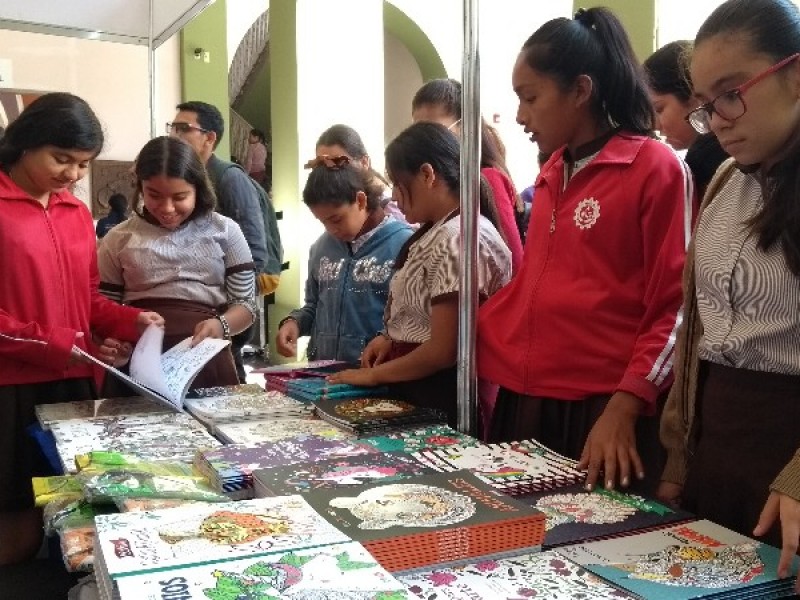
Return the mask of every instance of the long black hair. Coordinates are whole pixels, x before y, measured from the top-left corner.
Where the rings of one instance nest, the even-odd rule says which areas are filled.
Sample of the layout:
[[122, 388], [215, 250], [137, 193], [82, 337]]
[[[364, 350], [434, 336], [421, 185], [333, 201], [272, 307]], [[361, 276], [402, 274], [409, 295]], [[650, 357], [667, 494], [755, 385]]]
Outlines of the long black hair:
[[[800, 51], [800, 12], [795, 4], [788, 0], [729, 0], [717, 8], [699, 29], [695, 41], [695, 47], [715, 35], [737, 33], [745, 34], [754, 52], [766, 54], [777, 62]], [[788, 267], [794, 275], [800, 276], [800, 185], [800, 139], [795, 135], [790, 150], [785, 157], [774, 165], [767, 174], [763, 185], [764, 203], [763, 208], [750, 222], [750, 227], [758, 234], [759, 246], [764, 252], [777, 243], [781, 245]]]
[[[187, 143], [179, 138], [167, 136], [159, 136], [146, 143], [137, 156], [135, 164], [136, 188], [141, 195], [143, 182], [153, 177], [161, 175], [171, 178], [182, 179], [195, 188], [195, 208], [187, 220], [191, 220], [206, 215], [214, 210], [216, 199], [213, 188], [202, 161], [194, 149]], [[141, 212], [136, 213], [146, 218], [147, 210], [143, 207]]]
[[104, 136], [102, 127], [96, 115], [86, 101], [70, 93], [49, 93], [38, 98], [25, 108], [22, 112], [6, 129], [0, 140], [0, 167], [9, 168], [17, 162], [26, 150], [32, 150], [49, 145], [68, 150], [79, 150], [99, 154], [104, 144]]
[[684, 103], [688, 102], [692, 97], [692, 85], [688, 65], [688, 59], [692, 49], [692, 42], [687, 40], [678, 40], [665, 45], [653, 53], [644, 61], [643, 66], [645, 70], [649, 87], [655, 93], [664, 95], [671, 94]]
[[[446, 127], [438, 123], [428, 122], [419, 122], [402, 131], [387, 147], [385, 152], [387, 173], [394, 184], [404, 185], [404, 181], [418, 173], [423, 164], [429, 164], [437, 175], [445, 182], [449, 191], [457, 196], [460, 196], [460, 144], [458, 138]], [[479, 206], [481, 214], [485, 217], [499, 230], [497, 212], [487, 184], [482, 180]]]
[[313, 167], [306, 182], [303, 192], [303, 201], [309, 207], [325, 204], [336, 206], [355, 203], [358, 192], [364, 192], [367, 199], [366, 208], [370, 212], [380, 208], [384, 190], [383, 185], [375, 179], [371, 172], [355, 165], [350, 161], [339, 166], [320, 164]]
[[654, 112], [648, 95], [642, 70], [623, 25], [610, 10], [600, 7], [578, 10], [574, 19], [558, 18], [544, 23], [524, 44], [522, 50], [526, 64], [536, 71], [553, 78], [564, 90], [569, 89], [581, 74], [591, 77], [593, 87], [592, 108], [598, 120], [605, 119], [613, 126], [636, 133], [652, 135], [655, 121]]

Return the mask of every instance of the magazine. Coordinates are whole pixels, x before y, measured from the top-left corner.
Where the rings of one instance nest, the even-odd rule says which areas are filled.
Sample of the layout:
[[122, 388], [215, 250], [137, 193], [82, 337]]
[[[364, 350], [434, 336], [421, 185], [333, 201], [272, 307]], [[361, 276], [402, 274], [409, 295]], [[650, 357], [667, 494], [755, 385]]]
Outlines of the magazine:
[[118, 369], [101, 361], [80, 348], [74, 347], [75, 351], [122, 380], [143, 396], [152, 399], [180, 412], [184, 412], [183, 401], [193, 380], [206, 364], [231, 342], [208, 337], [195, 346], [191, 346], [191, 338], [186, 339], [162, 354], [164, 331], [161, 327], [150, 325], [141, 336], [134, 349], [130, 362], [130, 376]]

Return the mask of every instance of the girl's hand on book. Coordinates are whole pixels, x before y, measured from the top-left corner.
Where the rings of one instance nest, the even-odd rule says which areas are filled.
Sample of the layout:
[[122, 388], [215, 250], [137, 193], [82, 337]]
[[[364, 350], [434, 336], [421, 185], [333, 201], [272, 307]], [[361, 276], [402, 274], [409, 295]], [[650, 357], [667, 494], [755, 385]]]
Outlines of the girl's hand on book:
[[163, 317], [158, 313], [150, 311], [143, 311], [137, 315], [136, 325], [140, 332], [143, 332], [149, 325], [153, 324], [163, 328], [165, 322]]
[[211, 318], [198, 322], [194, 329], [191, 345], [193, 347], [200, 343], [204, 339], [209, 338], [224, 339], [225, 334], [222, 323], [216, 318]]
[[113, 338], [106, 338], [98, 345], [97, 358], [106, 363], [118, 368], [128, 363], [130, 359], [133, 349], [132, 345], [126, 342], [122, 342]]
[[[753, 536], [761, 536], [767, 533], [778, 519], [780, 523], [782, 540], [782, 550], [778, 567], [778, 576], [784, 578], [790, 576], [792, 562], [798, 550], [798, 543], [800, 539], [800, 501], [776, 491], [772, 491], [769, 496], [760, 516], [759, 521], [753, 532]], [[796, 592], [800, 593], [800, 577], [794, 587]]]
[[330, 375], [325, 379], [330, 383], [341, 383], [360, 386], [372, 387], [379, 384], [374, 374], [374, 370], [370, 368], [363, 368], [359, 369], [349, 369]]

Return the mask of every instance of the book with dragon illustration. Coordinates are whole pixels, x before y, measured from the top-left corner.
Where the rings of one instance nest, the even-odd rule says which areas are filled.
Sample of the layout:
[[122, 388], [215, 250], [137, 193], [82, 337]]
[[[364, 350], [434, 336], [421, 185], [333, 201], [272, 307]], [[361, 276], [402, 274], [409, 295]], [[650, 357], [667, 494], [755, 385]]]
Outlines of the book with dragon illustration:
[[643, 598], [662, 600], [685, 600], [704, 597], [729, 598], [782, 597], [790, 594], [795, 578], [778, 579], [776, 571], [780, 553], [778, 549], [732, 531], [706, 520], [698, 520], [659, 530], [558, 548], [559, 553], [619, 587]]
[[362, 455], [257, 470], [253, 473], [256, 497], [275, 496], [290, 494], [306, 494], [318, 489], [349, 489], [371, 482], [379, 481], [384, 482], [396, 481], [435, 472], [434, 470], [421, 464], [405, 453], [390, 452], [386, 453]]
[[590, 492], [581, 484], [518, 497], [519, 500], [535, 507], [546, 515], [546, 531], [544, 547], [550, 548], [629, 533], [635, 530], [651, 529], [695, 519], [691, 513], [669, 507], [651, 499], [617, 490], [606, 490], [600, 487]]
[[168, 598], [219, 600], [279, 600], [289, 598], [299, 600], [404, 600], [410, 597], [404, 586], [377, 563], [361, 545], [351, 542], [300, 550], [283, 551], [262, 556], [133, 576], [118, 579], [121, 600], [161, 600]]
[[103, 566], [108, 576], [113, 579], [137, 573], [144, 573], [217, 561], [301, 549], [315, 546], [350, 541], [347, 537], [322, 518], [298, 495], [245, 501], [211, 504], [199, 504], [146, 512], [133, 512], [98, 516], [95, 522], [97, 533], [96, 550], [102, 554]]
[[497, 492], [466, 471], [434, 473], [392, 482], [370, 482], [349, 490], [340, 488], [312, 490], [304, 496], [313, 507], [331, 523], [354, 540], [363, 544], [382, 566], [394, 572], [512, 552], [524, 553], [539, 549], [544, 536], [544, 516], [539, 511]]
[[554, 600], [617, 600], [632, 599], [630, 595], [609, 585], [579, 566], [553, 551], [547, 551], [496, 560], [485, 560], [461, 566], [418, 571], [413, 573], [398, 575], [398, 579], [408, 588], [410, 598], [425, 600], [523, 599], [528, 598]]

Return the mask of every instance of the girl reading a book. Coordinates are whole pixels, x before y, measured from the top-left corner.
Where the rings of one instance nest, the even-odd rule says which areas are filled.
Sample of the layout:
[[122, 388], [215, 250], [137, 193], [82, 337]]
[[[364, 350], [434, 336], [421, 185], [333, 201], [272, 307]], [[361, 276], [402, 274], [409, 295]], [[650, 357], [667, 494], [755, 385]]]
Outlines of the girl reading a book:
[[381, 203], [385, 187], [373, 171], [346, 154], [328, 154], [343, 151], [342, 147], [317, 145], [317, 157], [308, 163], [312, 169], [303, 192], [303, 201], [326, 230], [311, 247], [305, 293], [305, 304], [282, 321], [276, 339], [277, 350], [284, 356], [295, 357], [298, 353], [296, 343], [299, 336], [311, 335], [307, 353], [309, 360], [334, 359], [357, 363], [365, 346], [382, 327], [382, 318], [397, 255], [413, 232], [408, 225], [384, 214]]
[[790, 0], [731, 0], [718, 6], [697, 32], [690, 68], [695, 93], [702, 104], [688, 115], [698, 133], [714, 133], [734, 160], [723, 164], [712, 181], [704, 199], [684, 275], [684, 319], [676, 347], [675, 382], [664, 411], [661, 434], [669, 456], [658, 494], [666, 501], [679, 501], [690, 511], [747, 535], [765, 536], [767, 542], [783, 546], [778, 574], [787, 576], [800, 539], [800, 339], [800, 55], [800, 11]]
[[114, 349], [107, 345], [102, 353], [92, 344], [92, 334], [99, 340], [134, 342], [149, 323], [163, 324], [163, 320], [158, 314], [116, 304], [99, 295], [93, 220], [84, 203], [70, 193], [70, 187], [86, 175], [90, 163], [102, 149], [104, 138], [101, 125], [86, 101], [70, 94], [56, 93], [41, 96], [29, 105], [6, 130], [0, 141], [0, 360], [0, 565], [16, 563], [34, 557], [40, 546], [42, 534], [41, 512], [34, 507], [30, 477], [51, 474], [43, 455], [25, 429], [35, 422], [34, 408], [38, 404], [97, 398], [92, 367], [75, 349], [87, 350], [110, 362]]
[[[215, 197], [202, 162], [190, 146], [178, 138], [163, 136], [149, 141], [140, 152], [135, 165], [136, 187], [142, 205], [134, 208], [134, 215], [108, 233], [98, 251], [100, 290], [109, 297], [124, 304], [158, 310], [166, 319], [164, 351], [191, 335], [195, 344], [208, 337], [226, 340], [250, 326], [256, 314], [254, 268], [251, 254], [240, 228], [234, 221], [214, 211]], [[230, 348], [226, 348], [206, 365], [192, 383], [192, 388], [239, 384]], [[129, 395], [116, 379], [106, 378], [106, 395]]]
[[[460, 204], [460, 141], [442, 124], [420, 121], [402, 132], [386, 149], [386, 163], [395, 199], [410, 221], [423, 224], [408, 241], [398, 257], [397, 270], [392, 278], [382, 332], [374, 338], [364, 350], [361, 369], [347, 370], [328, 377], [331, 382], [370, 386], [390, 384], [394, 396], [413, 404], [439, 409], [446, 413], [450, 425], [454, 425], [456, 418], [456, 371], [460, 250], [459, 208]], [[484, 186], [481, 196], [481, 214], [479, 218], [478, 269], [478, 287], [481, 300], [485, 300], [507, 283], [511, 275], [511, 254], [495, 226], [497, 221]]]
[[656, 413], [659, 397], [670, 384], [672, 351], [681, 300], [680, 276], [691, 226], [694, 197], [689, 170], [670, 148], [653, 138], [654, 113], [641, 72], [621, 22], [607, 8], [580, 9], [574, 19], [558, 18], [545, 23], [524, 43], [513, 70], [512, 83], [519, 100], [517, 120], [541, 151], [552, 154], [537, 178], [527, 245], [522, 267], [510, 284], [479, 308], [477, 349], [479, 375], [500, 385], [490, 436], [493, 442], [534, 438], [559, 453], [581, 461], [588, 470], [587, 485], [625, 486], [644, 476], [646, 463], [654, 485], [660, 468]]

